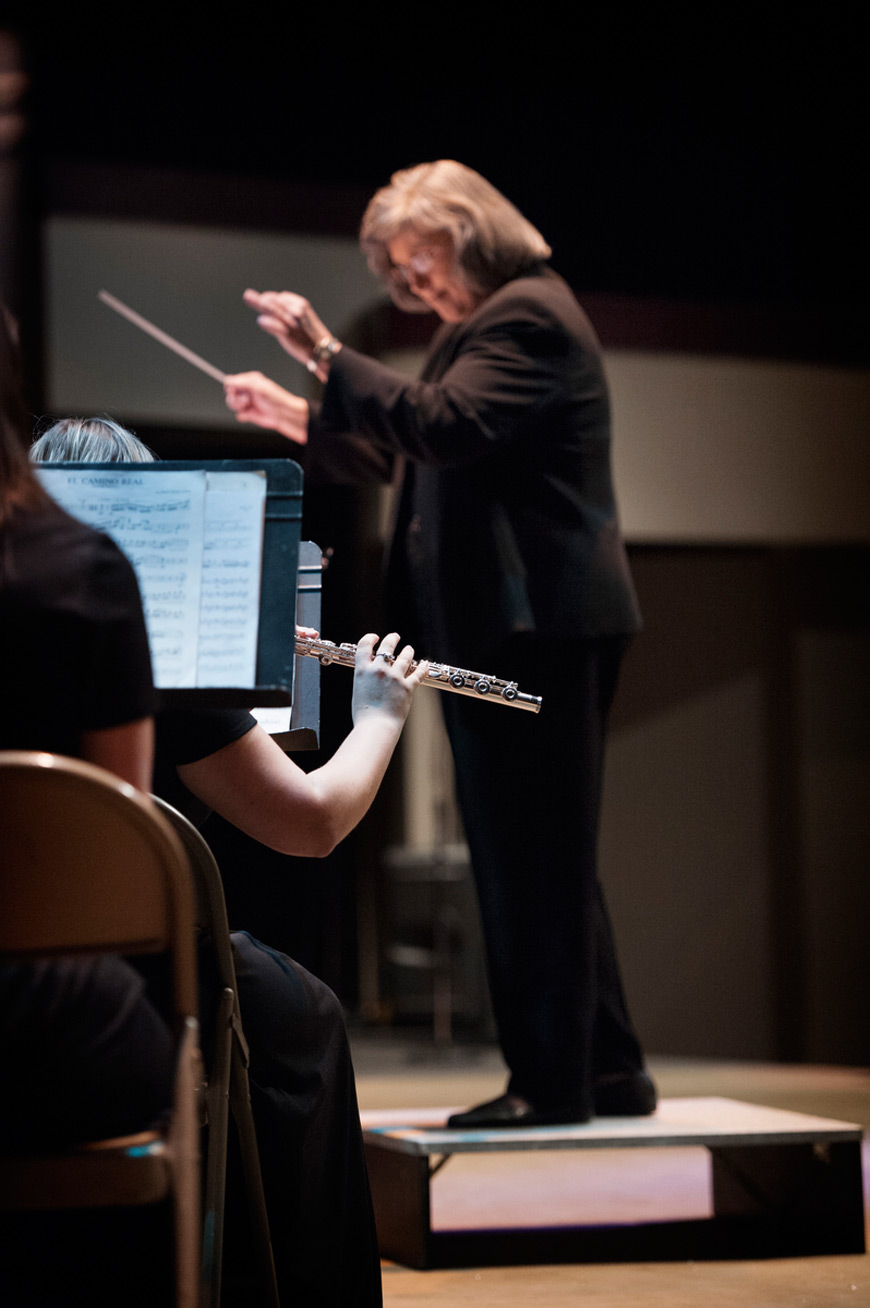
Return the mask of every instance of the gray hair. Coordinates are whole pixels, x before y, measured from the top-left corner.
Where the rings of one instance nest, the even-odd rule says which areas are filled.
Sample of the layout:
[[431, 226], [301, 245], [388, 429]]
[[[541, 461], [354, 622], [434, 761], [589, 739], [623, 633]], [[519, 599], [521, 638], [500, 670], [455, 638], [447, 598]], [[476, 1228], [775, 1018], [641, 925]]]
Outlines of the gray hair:
[[56, 462], [134, 462], [141, 463], [155, 461], [155, 455], [134, 434], [110, 419], [96, 418], [69, 418], [56, 421], [42, 433], [32, 446], [30, 452], [31, 461], [39, 463]]
[[535, 264], [550, 257], [552, 250], [538, 230], [493, 186], [474, 170], [453, 160], [437, 160], [394, 173], [389, 185], [378, 190], [367, 207], [361, 224], [360, 243], [372, 271], [384, 281], [395, 303], [403, 309], [426, 312], [426, 306], [415, 296], [392, 264], [387, 245], [408, 227], [424, 236], [447, 233], [455, 251], [456, 271], [470, 289], [485, 297]]

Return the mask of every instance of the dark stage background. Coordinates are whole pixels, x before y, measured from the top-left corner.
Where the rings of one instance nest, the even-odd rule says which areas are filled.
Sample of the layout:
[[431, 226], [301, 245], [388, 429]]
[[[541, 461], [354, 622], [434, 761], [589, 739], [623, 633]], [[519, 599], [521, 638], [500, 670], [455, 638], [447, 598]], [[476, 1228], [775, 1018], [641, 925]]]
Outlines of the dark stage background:
[[[6, 26], [20, 33], [33, 86], [26, 103], [37, 207], [42, 161], [57, 156], [356, 188], [361, 200], [400, 166], [444, 156], [460, 158], [492, 179], [545, 231], [554, 248], [554, 262], [572, 283], [585, 290], [705, 300], [768, 300], [839, 307], [851, 327], [867, 293], [866, 231], [867, 55], [857, 4], [696, 6], [523, 6], [512, 13], [474, 4], [427, 9], [381, 4], [325, 13], [320, 7], [249, 4], [125, 6], [6, 6]], [[841, 321], [831, 324], [846, 355], [858, 350]], [[245, 196], [241, 185], [235, 221], [243, 221]], [[265, 216], [252, 208], [246, 218], [256, 226]]]

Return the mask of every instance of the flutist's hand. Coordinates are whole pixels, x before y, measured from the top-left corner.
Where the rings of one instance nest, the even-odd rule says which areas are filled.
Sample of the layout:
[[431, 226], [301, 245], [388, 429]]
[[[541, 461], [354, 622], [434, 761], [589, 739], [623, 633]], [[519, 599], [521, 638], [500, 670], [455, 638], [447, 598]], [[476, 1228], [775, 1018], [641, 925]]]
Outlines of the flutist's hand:
[[257, 371], [227, 376], [224, 381], [226, 404], [234, 411], [238, 420], [277, 431], [295, 443], [302, 445], [307, 444], [309, 413], [307, 401], [289, 392]]
[[424, 661], [412, 671], [410, 670], [414, 655], [413, 647], [406, 645], [396, 654], [400, 639], [397, 633], [390, 633], [381, 640], [374, 634], [366, 634], [359, 643], [356, 652], [352, 709], [355, 726], [378, 717], [384, 718], [389, 724], [401, 726], [408, 714], [413, 693], [428, 672], [428, 662]]
[[[331, 357], [341, 348], [305, 297], [290, 292], [258, 291], [248, 288], [243, 297], [246, 304], [257, 311], [259, 326], [274, 337], [291, 356], [314, 372], [323, 381], [327, 379]], [[318, 358], [318, 348], [327, 342], [333, 343], [323, 359]]]

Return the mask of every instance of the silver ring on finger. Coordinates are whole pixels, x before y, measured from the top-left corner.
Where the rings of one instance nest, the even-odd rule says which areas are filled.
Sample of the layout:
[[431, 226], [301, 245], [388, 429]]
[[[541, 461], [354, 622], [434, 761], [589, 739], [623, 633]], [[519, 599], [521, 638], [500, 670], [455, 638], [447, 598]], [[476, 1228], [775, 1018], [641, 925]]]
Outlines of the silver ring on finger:
[[394, 663], [396, 655], [387, 651], [379, 651], [375, 657], [383, 659], [390, 663]]

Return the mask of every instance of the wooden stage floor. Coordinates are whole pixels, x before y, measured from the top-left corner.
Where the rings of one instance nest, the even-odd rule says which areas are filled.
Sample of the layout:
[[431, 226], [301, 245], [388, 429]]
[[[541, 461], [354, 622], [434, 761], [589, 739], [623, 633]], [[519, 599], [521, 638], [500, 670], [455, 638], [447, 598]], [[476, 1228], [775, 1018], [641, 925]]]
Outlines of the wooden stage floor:
[[[870, 1308], [870, 1254], [753, 1260], [640, 1262], [476, 1267], [419, 1271], [384, 1262], [385, 1308], [450, 1308], [467, 1304], [480, 1308], [569, 1308], [821, 1308]], [[539, 1152], [515, 1155], [456, 1156], [432, 1181], [433, 1227], [466, 1227], [482, 1220], [507, 1226], [524, 1224], [530, 1211], [541, 1226], [564, 1218], [591, 1223], [704, 1217], [710, 1204], [702, 1149], [680, 1148], [666, 1151], [596, 1151], [585, 1155]], [[423, 1039], [401, 1040], [387, 1034], [352, 1035], [361, 1110], [464, 1106], [501, 1093], [505, 1079], [498, 1051], [490, 1047], [451, 1047], [439, 1051]], [[650, 1066], [662, 1097], [720, 1096], [864, 1125], [870, 1131], [870, 1070], [655, 1059]], [[870, 1212], [870, 1151], [864, 1142], [865, 1203]]]

